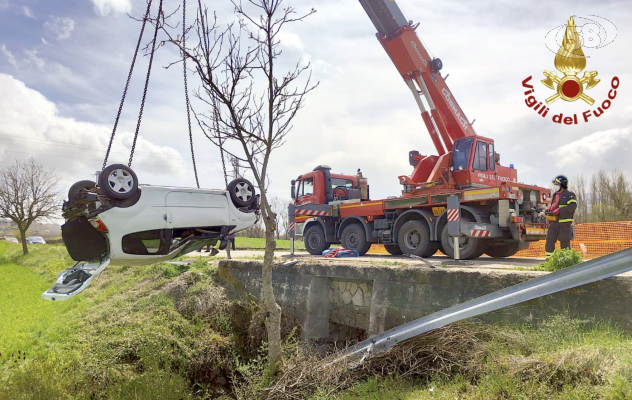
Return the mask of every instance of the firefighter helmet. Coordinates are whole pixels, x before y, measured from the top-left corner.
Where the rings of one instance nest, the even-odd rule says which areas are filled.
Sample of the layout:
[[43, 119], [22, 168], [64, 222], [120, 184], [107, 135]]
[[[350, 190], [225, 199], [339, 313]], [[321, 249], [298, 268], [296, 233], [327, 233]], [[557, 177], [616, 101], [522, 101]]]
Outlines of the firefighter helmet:
[[565, 176], [561, 175], [558, 175], [552, 182], [555, 184], [559, 184], [562, 188], [567, 189], [568, 187], [568, 180]]

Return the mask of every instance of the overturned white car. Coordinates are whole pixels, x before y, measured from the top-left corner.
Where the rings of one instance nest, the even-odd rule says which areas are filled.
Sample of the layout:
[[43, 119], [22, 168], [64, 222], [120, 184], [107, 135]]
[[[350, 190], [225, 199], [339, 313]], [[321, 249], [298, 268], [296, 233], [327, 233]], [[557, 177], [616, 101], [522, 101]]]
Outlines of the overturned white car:
[[99, 174], [99, 185], [92, 181], [79, 181], [71, 187], [63, 207], [63, 215], [66, 221], [62, 228], [62, 238], [71, 257], [78, 262], [75, 266], [59, 274], [56, 284], [41, 296], [48, 300], [65, 300], [83, 291], [97, 275], [110, 264], [129, 265], [143, 265], [172, 259], [208, 245], [215, 245], [219, 240], [221, 249], [226, 243], [225, 236], [248, 228], [256, 224], [259, 217], [259, 202], [253, 186], [247, 180], [237, 179], [231, 182], [226, 190], [202, 189], [144, 185], [139, 185], [135, 173], [126, 165], [116, 164], [107, 167]]

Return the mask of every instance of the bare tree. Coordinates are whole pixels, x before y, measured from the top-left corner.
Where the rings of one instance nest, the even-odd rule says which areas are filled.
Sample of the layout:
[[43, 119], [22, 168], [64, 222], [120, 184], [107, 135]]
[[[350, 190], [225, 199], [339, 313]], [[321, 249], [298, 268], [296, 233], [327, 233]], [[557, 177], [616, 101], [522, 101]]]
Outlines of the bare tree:
[[[176, 45], [186, 60], [190, 60], [202, 83], [202, 91], [195, 93], [196, 97], [206, 103], [211, 111], [205, 114], [194, 114], [209, 139], [218, 146], [228, 144], [228, 153], [249, 167], [261, 195], [261, 213], [265, 228], [266, 245], [262, 270], [262, 292], [264, 305], [267, 311], [265, 322], [268, 336], [270, 372], [274, 373], [282, 363], [280, 322], [282, 310], [275, 300], [272, 283], [272, 274], [277, 218], [266, 192], [269, 181], [268, 166], [272, 152], [284, 144], [286, 135], [290, 132], [294, 118], [303, 105], [306, 94], [316, 87], [310, 80], [309, 64], [304, 65], [299, 61], [290, 69], [280, 73], [276, 63], [281, 64], [280, 34], [287, 24], [301, 21], [315, 12], [314, 9], [299, 16], [293, 6], [282, 6], [283, 0], [248, 0], [244, 4], [233, 1], [238, 23], [229, 24], [226, 29], [219, 29], [215, 18], [209, 18], [207, 10], [199, 10], [195, 24], [188, 29], [184, 25], [176, 37], [166, 28], [166, 22], [161, 24], [171, 43]], [[185, 45], [186, 33], [191, 31], [196, 32], [198, 40], [194, 45]]]
[[278, 197], [272, 198], [271, 206], [273, 211], [275, 215], [276, 238], [280, 239], [281, 232], [287, 232], [287, 225], [290, 224], [285, 222], [288, 221], [287, 214], [288, 206], [288, 202], [283, 200]]
[[12, 165], [6, 165], [0, 166], [0, 217], [8, 218], [15, 223], [19, 232], [24, 255], [28, 253], [26, 241], [26, 232], [34, 221], [53, 217], [59, 210], [58, 202], [60, 195], [57, 186], [59, 180], [52, 171], [45, 170], [42, 165], [36, 162], [33, 158], [29, 158], [26, 162], [17, 161]]

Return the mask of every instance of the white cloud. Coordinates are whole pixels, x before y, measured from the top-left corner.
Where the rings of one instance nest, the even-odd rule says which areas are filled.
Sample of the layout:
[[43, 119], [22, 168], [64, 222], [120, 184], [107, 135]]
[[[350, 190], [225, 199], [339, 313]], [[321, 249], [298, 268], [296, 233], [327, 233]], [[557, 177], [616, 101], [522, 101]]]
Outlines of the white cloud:
[[547, 154], [557, 158], [557, 166], [565, 169], [594, 171], [600, 169], [608, 170], [612, 168], [613, 164], [626, 171], [632, 170], [632, 159], [628, 156], [632, 151], [632, 127], [626, 127], [597, 132], [560, 147], [556, 150]]
[[25, 6], [23, 6], [23, 11], [25, 16], [29, 18], [36, 19], [36, 18], [32, 12], [29, 7]]
[[0, 11], [7, 9], [8, 9], [9, 5], [9, 4], [8, 0], [0, 0]]
[[[42, 95], [9, 75], [0, 74], [0, 92], [7, 94], [0, 97], [0, 115], [3, 115], [3, 121], [0, 125], [0, 160], [7, 161], [32, 157], [47, 167], [55, 170], [62, 179], [62, 187], [67, 188], [77, 180], [90, 179], [94, 172], [100, 168], [111, 133], [111, 126], [84, 122], [60, 116], [56, 105]], [[139, 136], [133, 165], [143, 184], [148, 181], [152, 183], [166, 179], [171, 183], [181, 181], [185, 172], [184, 163], [179, 153], [169, 146], [160, 146]], [[109, 163], [122, 162], [126, 164], [133, 137], [131, 132], [119, 129], [115, 138]]]
[[75, 26], [75, 21], [72, 19], [67, 17], [63, 18], [61, 17], [51, 16], [48, 20], [44, 25], [44, 28], [51, 34], [56, 36], [58, 40], [63, 40], [69, 38]]
[[1, 47], [0, 46], [0, 50], [4, 56], [5, 56], [8, 62], [15, 67], [17, 67], [17, 62], [15, 58], [12, 53], [8, 50], [7, 49], [5, 44], [3, 43]]
[[26, 57], [23, 61], [26, 66], [35, 66], [40, 70], [44, 67], [45, 63], [43, 59], [38, 57], [37, 56], [37, 52], [34, 48], [33, 50], [25, 50]]
[[90, 0], [94, 5], [94, 9], [96, 14], [100, 16], [106, 16], [112, 13], [116, 14], [121, 13], [129, 13], [131, 10], [131, 0]]

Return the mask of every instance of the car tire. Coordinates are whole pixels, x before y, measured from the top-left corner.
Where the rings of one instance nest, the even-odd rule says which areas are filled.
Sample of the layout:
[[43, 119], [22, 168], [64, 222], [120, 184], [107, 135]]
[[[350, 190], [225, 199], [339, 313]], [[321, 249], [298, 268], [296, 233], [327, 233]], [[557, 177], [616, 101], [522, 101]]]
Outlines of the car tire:
[[321, 226], [317, 225], [313, 225], [308, 228], [304, 234], [304, 244], [307, 251], [312, 255], [322, 255], [322, 252], [329, 248], [330, 244], [326, 242], [325, 234]]
[[71, 202], [75, 201], [77, 196], [82, 189], [89, 189], [93, 188], [97, 185], [94, 181], [88, 180], [84, 180], [77, 182], [71, 186], [68, 192], [68, 200]]
[[384, 244], [384, 247], [387, 252], [392, 255], [402, 255], [403, 253], [400, 248], [398, 244]]
[[398, 233], [398, 244], [403, 254], [419, 256], [425, 258], [433, 255], [437, 249], [436, 243], [429, 240], [429, 235], [427, 226], [424, 222], [417, 220], [412, 220], [403, 224]]
[[139, 188], [137, 176], [131, 168], [122, 164], [112, 164], [104, 169], [100, 174], [99, 179], [99, 186], [108, 197], [117, 200], [124, 200], [132, 197], [137, 194]]
[[[487, 249], [489, 245], [489, 241], [479, 238], [468, 237], [464, 239], [464, 244], [460, 246], [459, 257], [461, 259], [474, 259], [480, 257]], [[441, 244], [447, 256], [454, 259], [454, 251], [453, 238], [449, 236], [447, 223], [442, 230], [441, 239]]]
[[487, 248], [485, 252], [488, 256], [495, 258], [504, 258], [512, 256], [519, 251], [519, 242], [511, 242], [507, 243], [503, 243], [499, 245], [492, 245]]
[[254, 187], [247, 179], [239, 178], [232, 181], [228, 184], [227, 189], [230, 193], [231, 200], [235, 206], [239, 208], [252, 206], [251, 205], [256, 201], [256, 197]]
[[342, 232], [341, 239], [341, 244], [343, 248], [357, 251], [360, 256], [366, 255], [372, 244], [367, 241], [365, 230], [363, 226], [357, 223], [352, 223], [344, 228]]

